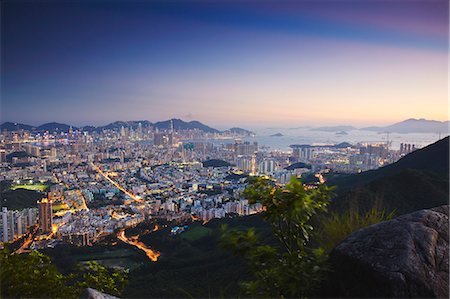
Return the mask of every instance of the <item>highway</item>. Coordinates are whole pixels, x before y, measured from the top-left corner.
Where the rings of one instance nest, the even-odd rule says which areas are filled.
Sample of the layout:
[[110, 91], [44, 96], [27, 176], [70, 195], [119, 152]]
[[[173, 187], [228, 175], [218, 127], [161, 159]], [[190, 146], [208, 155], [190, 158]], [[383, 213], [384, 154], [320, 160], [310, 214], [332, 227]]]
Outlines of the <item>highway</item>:
[[142, 202], [144, 201], [137, 196], [133, 194], [114, 181], [108, 176], [97, 166], [92, 162], [91, 161], [91, 166], [102, 176], [112, 184], [128, 196], [133, 200], [140, 202]]

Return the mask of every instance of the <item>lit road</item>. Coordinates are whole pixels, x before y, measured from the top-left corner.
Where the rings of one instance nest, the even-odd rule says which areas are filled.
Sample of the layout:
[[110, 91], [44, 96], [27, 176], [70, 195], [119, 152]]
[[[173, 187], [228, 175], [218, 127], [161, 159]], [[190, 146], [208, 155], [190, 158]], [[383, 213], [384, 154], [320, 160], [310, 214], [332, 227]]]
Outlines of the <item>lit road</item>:
[[15, 253], [19, 254], [27, 251], [28, 246], [29, 247], [33, 240], [33, 237], [36, 233], [38, 229], [38, 225], [35, 225], [34, 228], [31, 228], [30, 231], [27, 236], [20, 248], [15, 251]]
[[132, 199], [136, 201], [142, 202], [142, 199], [141, 199], [124, 188], [116, 182], [114, 181], [97, 166], [93, 163], [91, 162], [92, 167], [101, 175], [112, 184], [128, 196]]
[[[155, 250], [149, 249], [151, 248], [146, 247], [146, 245], [136, 239], [138, 239], [138, 237], [133, 237], [132, 239], [128, 239], [125, 234], [125, 229], [123, 229], [117, 235], [118, 239], [130, 245], [134, 246], [143, 251], [144, 251], [147, 256], [151, 261], [155, 262], [157, 261], [159, 256], [160, 256], [160, 252]], [[154, 231], [158, 229], [160, 227], [156, 226], [154, 230]]]
[[89, 211], [89, 208], [87, 206], [86, 201], [81, 191], [79, 190], [77, 190], [77, 193], [82, 200], [82, 207], [81, 205], [80, 210], [85, 210]]
[[322, 174], [320, 173], [318, 173], [314, 176], [317, 177], [319, 180], [320, 184], [324, 184], [325, 182], [325, 180]]

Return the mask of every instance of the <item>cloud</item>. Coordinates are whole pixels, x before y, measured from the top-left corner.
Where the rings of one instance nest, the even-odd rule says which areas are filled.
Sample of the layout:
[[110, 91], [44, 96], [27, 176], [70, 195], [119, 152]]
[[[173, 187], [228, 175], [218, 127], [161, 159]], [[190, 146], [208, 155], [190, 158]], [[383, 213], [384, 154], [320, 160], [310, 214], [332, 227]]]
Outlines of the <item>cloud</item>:
[[194, 118], [194, 115], [193, 114], [189, 112], [189, 113], [183, 116], [184, 118], [190, 120]]

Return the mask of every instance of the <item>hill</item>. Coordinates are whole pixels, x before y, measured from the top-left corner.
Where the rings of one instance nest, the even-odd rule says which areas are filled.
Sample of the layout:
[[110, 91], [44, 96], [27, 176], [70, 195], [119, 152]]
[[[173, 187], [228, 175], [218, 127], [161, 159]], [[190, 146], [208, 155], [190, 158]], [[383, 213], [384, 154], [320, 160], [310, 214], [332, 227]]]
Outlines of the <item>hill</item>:
[[337, 197], [333, 201], [332, 207], [341, 210], [354, 206], [364, 209], [370, 208], [377, 203], [389, 211], [395, 210], [397, 214], [408, 213], [420, 209], [429, 208], [448, 203], [449, 189], [449, 136], [433, 144], [409, 154], [395, 163], [379, 169], [351, 175], [331, 175], [327, 180], [327, 185], [336, 186]]
[[[172, 119], [172, 120], [160, 121], [153, 124], [152, 122], [146, 120], [130, 121], [116, 121], [106, 125], [97, 127], [88, 125], [78, 128], [72, 127], [73, 131], [79, 129], [83, 131], [94, 132], [100, 132], [104, 130], [112, 130], [116, 131], [121, 129], [122, 127], [127, 128], [131, 128], [135, 131], [139, 126], [139, 124], [144, 128], [154, 127], [160, 130], [168, 130], [171, 126], [171, 121], [173, 122], [173, 126], [175, 130], [192, 130], [196, 129], [208, 133], [221, 133], [221, 131], [206, 125], [198, 121], [194, 121], [186, 122], [180, 119]], [[40, 132], [50, 131], [51, 132], [68, 132], [71, 126], [67, 124], [53, 122], [44, 124], [37, 127], [18, 123], [6, 122], [0, 125], [0, 130], [14, 131], [21, 130], [31, 131], [36, 130]], [[226, 131], [236, 134], [250, 136], [256, 135], [252, 132], [245, 129], [235, 127], [227, 130]]]
[[122, 127], [127, 128], [133, 128], [133, 130], [136, 130], [139, 126], [140, 123], [142, 127], [143, 128], [147, 128], [153, 124], [149, 121], [143, 120], [140, 121], [118, 121], [108, 124], [104, 126], [100, 126], [96, 128], [96, 131], [109, 130], [120, 130]]
[[[263, 240], [273, 240], [270, 226], [262, 220], [259, 215], [242, 217], [218, 219], [214, 219], [203, 226], [198, 222], [191, 224], [185, 233], [171, 237], [170, 232], [171, 226], [141, 237], [142, 242], [161, 251], [161, 256], [157, 263], [147, 263], [143, 266], [131, 272], [129, 278], [129, 283], [122, 297], [129, 298], [236, 298], [244, 296], [239, 286], [239, 282], [248, 278], [249, 274], [245, 263], [242, 258], [220, 247], [220, 228], [222, 224], [226, 224], [232, 229], [240, 229], [244, 230], [253, 227]], [[130, 231], [131, 236], [149, 228], [144, 226], [141, 229], [138, 225], [136, 232]]]
[[256, 134], [255, 133], [251, 131], [241, 128], [237, 127], [233, 127], [225, 131], [226, 132], [228, 131], [234, 134], [243, 135], [251, 136]]
[[[36, 130], [42, 132], [46, 131], [53, 132], [68, 132], [71, 127], [70, 125], [61, 123], [53, 122], [49, 123], [47, 123], [36, 127]], [[78, 129], [76, 127], [72, 127], [73, 131], [74, 130]]]
[[306, 168], [311, 169], [311, 165], [305, 163], [299, 162], [295, 162], [297, 163], [294, 163], [284, 168], [287, 170], [292, 170], [300, 168]]
[[0, 125], [0, 131], [6, 130], [7, 131], [15, 131], [22, 130], [31, 131], [35, 129], [33, 126], [25, 124], [20, 123], [4, 122], [4, 123]]
[[196, 129], [209, 133], [219, 133], [220, 131], [216, 129], [212, 128], [197, 121], [186, 122], [180, 119], [170, 119], [172, 120], [161, 121], [154, 124], [155, 128], [159, 129], [160, 130], [166, 130], [170, 129], [171, 125], [171, 121], [173, 124], [173, 128], [176, 130], [191, 130]]
[[24, 151], [15, 151], [17, 152], [13, 152], [7, 155], [6, 156], [6, 161], [9, 163], [11, 163], [14, 157], [15, 158], [22, 158], [31, 157], [33, 156]]
[[416, 119], [412, 118], [404, 121], [387, 126], [383, 127], [370, 127], [362, 128], [361, 130], [384, 132], [411, 133], [449, 133], [449, 121], [438, 121], [422, 119]]
[[351, 144], [347, 142], [344, 142], [337, 144], [332, 147], [336, 148], [340, 148], [340, 149], [352, 147], [352, 144]]
[[215, 168], [220, 167], [228, 167], [233, 165], [223, 160], [217, 159], [211, 159], [203, 162], [203, 167], [211, 167]]
[[39, 192], [25, 189], [19, 189], [13, 190], [4, 190], [0, 193], [1, 203], [1, 207], [6, 207], [10, 210], [19, 210], [27, 208], [37, 208], [37, 200], [41, 199], [44, 195]]

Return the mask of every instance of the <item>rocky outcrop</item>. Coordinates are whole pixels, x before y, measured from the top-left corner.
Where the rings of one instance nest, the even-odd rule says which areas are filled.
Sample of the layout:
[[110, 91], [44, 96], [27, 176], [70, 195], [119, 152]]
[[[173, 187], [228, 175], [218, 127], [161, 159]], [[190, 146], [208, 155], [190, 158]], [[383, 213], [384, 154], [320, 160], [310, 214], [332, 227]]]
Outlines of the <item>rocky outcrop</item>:
[[120, 298], [107, 294], [103, 293], [91, 288], [86, 288], [80, 297], [82, 299], [118, 299]]
[[332, 251], [330, 259], [333, 271], [330, 275], [329, 284], [326, 289], [326, 295], [334, 297], [354, 297], [441, 298], [449, 298], [449, 206], [447, 205], [401, 216], [392, 220], [373, 225], [355, 232], [342, 242]]

